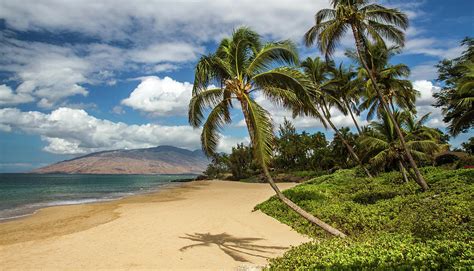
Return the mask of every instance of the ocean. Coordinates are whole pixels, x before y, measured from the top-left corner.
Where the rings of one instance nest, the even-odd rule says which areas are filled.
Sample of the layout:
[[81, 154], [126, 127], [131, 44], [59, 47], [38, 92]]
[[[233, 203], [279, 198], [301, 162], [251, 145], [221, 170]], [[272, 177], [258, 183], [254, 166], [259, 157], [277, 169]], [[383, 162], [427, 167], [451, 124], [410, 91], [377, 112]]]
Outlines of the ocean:
[[194, 178], [196, 175], [102, 175], [62, 174], [32, 174], [2, 173], [0, 176], [0, 221], [16, 218], [32, 214], [37, 210], [46, 207], [60, 205], [68, 205], [112, 200], [121, 198], [131, 195], [156, 191], [166, 186], [176, 185], [179, 183], [173, 181], [184, 179]]

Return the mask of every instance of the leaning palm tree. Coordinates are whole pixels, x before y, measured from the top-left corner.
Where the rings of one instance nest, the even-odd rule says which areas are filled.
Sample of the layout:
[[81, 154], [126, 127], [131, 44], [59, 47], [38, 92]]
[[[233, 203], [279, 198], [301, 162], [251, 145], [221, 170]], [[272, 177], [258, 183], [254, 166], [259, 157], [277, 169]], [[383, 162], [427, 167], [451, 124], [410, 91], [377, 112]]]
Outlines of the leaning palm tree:
[[331, 119], [330, 106], [336, 106], [341, 112], [346, 113], [346, 108], [344, 103], [340, 97], [342, 92], [340, 79], [338, 78], [330, 77], [331, 71], [336, 72], [338, 71], [333, 67], [332, 63], [326, 63], [318, 57], [311, 59], [309, 57], [301, 63], [301, 65], [307, 77], [312, 81], [314, 86], [318, 86], [320, 90], [318, 95], [313, 102], [318, 105], [323, 113], [324, 120], [326, 121], [346, 148], [352, 157], [360, 166], [365, 172], [367, 176], [372, 177], [371, 173], [369, 171], [364, 165], [355, 152], [353, 148], [341, 133], [339, 129], [335, 126]]
[[[268, 182], [280, 200], [290, 208], [309, 221], [336, 236], [345, 237], [343, 233], [315, 217], [298, 206], [285, 196], [274, 182], [268, 168], [271, 158], [274, 138], [272, 121], [268, 112], [254, 100], [254, 92], [260, 92], [267, 98], [276, 103], [292, 109], [294, 113], [318, 114], [316, 110], [311, 110], [309, 91], [313, 89], [303, 74], [293, 67], [298, 62], [298, 58], [295, 47], [290, 41], [274, 42], [262, 44], [260, 36], [250, 29], [243, 27], [236, 30], [231, 37], [222, 40], [215, 53], [201, 57], [196, 66], [193, 93], [189, 106], [189, 123], [194, 127], [203, 127], [201, 136], [202, 148], [206, 155], [212, 155], [216, 150], [220, 136], [220, 132], [224, 125], [231, 123], [231, 116], [230, 111], [236, 101], [240, 105], [249, 134], [255, 160], [259, 163]], [[205, 110], [209, 108], [210, 112], [204, 121]]]
[[[382, 113], [381, 122], [372, 122], [369, 127], [370, 129], [359, 138], [359, 143], [364, 146], [365, 155], [368, 159], [370, 164], [375, 168], [382, 169], [388, 169], [398, 167], [404, 179], [407, 180], [405, 169], [406, 161], [401, 154], [401, 148], [399, 139], [393, 124], [387, 113]], [[436, 139], [427, 137], [414, 137], [410, 136], [408, 131], [404, 131], [407, 136], [407, 140], [406, 144], [412, 156], [421, 161], [431, 161], [434, 153], [440, 150], [441, 146]], [[402, 112], [394, 111], [393, 113], [399, 125], [403, 127], [412, 116], [406, 112]]]
[[384, 42], [384, 37], [398, 45], [403, 46], [405, 39], [403, 30], [408, 27], [408, 19], [406, 15], [397, 9], [387, 8], [368, 0], [331, 0], [332, 9], [323, 9], [317, 12], [315, 16], [315, 25], [308, 30], [305, 35], [306, 46], [310, 46], [316, 41], [321, 52], [328, 58], [333, 54], [338, 44], [348, 29], [351, 29], [355, 42], [358, 56], [371, 81], [384, 110], [388, 115], [393, 123], [400, 142], [401, 149], [404, 153], [416, 175], [416, 180], [423, 190], [427, 190], [428, 186], [420, 172], [411, 154], [408, 150], [402, 131], [396, 121], [388, 105], [387, 100], [378, 83], [376, 75], [377, 71], [370, 68], [367, 59], [371, 59], [367, 46], [369, 39], [379, 42]]

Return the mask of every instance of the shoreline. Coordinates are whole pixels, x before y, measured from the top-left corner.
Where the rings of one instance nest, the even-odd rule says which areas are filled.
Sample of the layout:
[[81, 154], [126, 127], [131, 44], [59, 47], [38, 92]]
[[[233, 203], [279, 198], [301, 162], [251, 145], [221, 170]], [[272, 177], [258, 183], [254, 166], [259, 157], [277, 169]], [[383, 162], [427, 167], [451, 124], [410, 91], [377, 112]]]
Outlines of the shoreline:
[[[174, 187], [178, 187], [186, 183], [196, 181], [193, 179], [183, 178], [170, 181], [156, 186], [152, 188], [127, 192], [113, 193], [107, 196], [104, 193], [103, 197], [62, 200], [53, 200], [46, 202], [40, 202], [27, 204], [8, 209], [0, 210], [0, 212], [11, 212], [12, 216], [0, 217], [0, 224], [11, 221], [25, 218], [33, 215], [43, 209], [60, 206], [65, 206], [100, 203], [121, 200], [130, 197], [148, 194], [156, 193], [162, 190]], [[173, 174], [160, 174], [164, 176]], [[31, 173], [23, 173], [27, 175]]]
[[[163, 189], [153, 193], [128, 196], [122, 199], [96, 203], [48, 207], [40, 210], [35, 215], [0, 223], [0, 264], [7, 269], [28, 269], [41, 267], [43, 269], [172, 269], [221, 269], [230, 270], [244, 266], [261, 266], [266, 264], [266, 260], [280, 255], [291, 247], [311, 240], [297, 233], [289, 227], [258, 211], [253, 211], [254, 206], [274, 194], [268, 184], [253, 184], [225, 181], [194, 181]], [[284, 190], [295, 184], [278, 184]]]
[[[119, 205], [132, 203], [135, 201], [139, 201], [147, 197], [159, 197], [165, 199], [172, 195], [165, 192], [168, 190], [183, 188], [188, 184], [193, 182], [176, 183], [170, 182], [170, 183], [154, 188], [156, 189], [141, 192], [107, 200], [99, 200], [92, 202], [88, 202], [72, 204], [63, 204], [41, 207], [37, 209], [32, 213], [4, 219], [0, 219], [0, 246], [11, 244], [4, 241], [3, 225], [11, 223], [23, 225], [30, 224], [30, 219], [35, 225], [35, 220], [43, 222], [44, 219], [52, 221], [55, 220], [59, 221], [64, 219], [68, 220], [72, 217], [66, 214], [72, 212], [74, 217], [78, 217], [86, 215], [89, 216], [96, 214], [96, 212], [89, 213], [89, 210], [94, 209], [102, 209], [104, 206], [109, 212], [110, 208], [116, 209]], [[99, 220], [94, 223], [87, 223], [92, 227], [112, 221], [113, 219]], [[73, 232], [75, 232], [85, 229], [81, 227], [77, 227]], [[27, 238], [20, 241], [22, 242], [36, 240]], [[155, 200], [160, 202], [160, 199]], [[113, 216], [115, 220], [117, 217]]]

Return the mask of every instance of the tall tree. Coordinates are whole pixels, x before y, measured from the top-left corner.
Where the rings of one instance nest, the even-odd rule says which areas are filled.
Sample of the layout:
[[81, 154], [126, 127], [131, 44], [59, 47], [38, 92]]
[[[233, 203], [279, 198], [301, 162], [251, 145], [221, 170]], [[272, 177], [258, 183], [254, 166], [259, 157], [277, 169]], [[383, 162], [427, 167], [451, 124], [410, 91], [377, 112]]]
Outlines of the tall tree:
[[345, 69], [341, 62], [338, 69], [333, 70], [334, 81], [338, 91], [337, 92], [340, 96], [340, 98], [346, 110], [349, 114], [359, 134], [362, 132], [358, 122], [354, 116], [360, 114], [359, 105], [360, 99], [362, 95], [362, 81], [356, 77], [357, 73], [352, 70], [352, 67], [346, 68]]
[[444, 115], [444, 121], [449, 123], [448, 130], [454, 136], [463, 133], [474, 127], [474, 38], [466, 38], [460, 43], [468, 48], [459, 57], [451, 60], [446, 59], [442, 61], [437, 65], [438, 71], [438, 81], [443, 82], [444, 86], [440, 92], [435, 94], [436, 102], [434, 106], [441, 107]]
[[279, 168], [286, 169], [295, 169], [297, 165], [305, 161], [301, 161], [306, 158], [306, 153], [307, 149], [302, 143], [301, 136], [297, 133], [294, 125], [289, 121], [285, 118], [283, 124], [279, 128], [279, 135], [276, 141], [276, 151], [278, 154], [275, 158], [274, 164]]
[[331, 105], [336, 107], [345, 114], [346, 110], [344, 103], [340, 99], [341, 94], [337, 93], [342, 89], [339, 89], [339, 82], [337, 78], [333, 80], [330, 76], [330, 71], [335, 69], [331, 64], [323, 61], [319, 58], [311, 59], [309, 57], [301, 63], [302, 68], [309, 79], [312, 80], [315, 86], [319, 87], [320, 91], [318, 96], [312, 101], [317, 104], [321, 109], [325, 120], [338, 136], [353, 158], [361, 167], [369, 177], [373, 177], [369, 171], [364, 165], [356, 153], [353, 148], [343, 136], [333, 122], [332, 122], [330, 110]]
[[[248, 28], [243, 27], [236, 30], [231, 37], [222, 40], [215, 53], [201, 57], [196, 67], [193, 91], [193, 96], [189, 105], [189, 122], [194, 127], [199, 127], [204, 122], [201, 138], [202, 147], [207, 156], [215, 153], [220, 136], [220, 131], [225, 124], [231, 123], [231, 116], [230, 111], [235, 100], [239, 103], [249, 132], [254, 158], [259, 163], [268, 182], [275, 192], [278, 198], [290, 208], [309, 221], [336, 236], [345, 237], [343, 233], [310, 214], [287, 198], [280, 190], [273, 180], [268, 168], [273, 150], [274, 137], [272, 122], [268, 112], [254, 100], [253, 93], [259, 91], [266, 97], [274, 102], [290, 108], [296, 113], [301, 112], [307, 112], [312, 105], [308, 102], [311, 88], [307, 87], [310, 83], [301, 72], [294, 68], [298, 61], [295, 46], [289, 41], [262, 43], [259, 35]], [[212, 108], [205, 121], [204, 116], [206, 108]]]
[[[400, 47], [396, 46], [386, 47], [384, 43], [380, 42], [367, 42], [367, 49], [370, 54], [370, 58], [366, 60], [370, 68], [376, 71], [377, 82], [393, 112], [397, 108], [415, 113], [415, 105], [416, 97], [420, 95], [413, 87], [411, 81], [406, 79], [410, 75], [410, 70], [408, 66], [404, 64], [391, 65], [389, 61], [395, 55], [401, 52]], [[368, 71], [364, 68], [356, 51], [352, 50], [347, 50], [346, 55], [360, 66], [358, 75], [359, 79], [365, 81], [365, 85], [364, 98], [360, 106], [360, 111], [367, 110], [367, 119], [372, 120], [375, 115], [381, 116], [384, 109], [373, 86], [374, 84], [368, 74]]]
[[254, 161], [251, 147], [245, 146], [242, 142], [235, 147], [233, 147], [231, 152], [228, 156], [228, 167], [234, 179], [238, 180], [247, 178], [258, 173], [258, 165], [255, 165], [255, 159]]
[[428, 186], [417, 166], [416, 163], [408, 149], [402, 132], [396, 121], [396, 120], [390, 109], [386, 98], [378, 83], [375, 69], [371, 69], [366, 59], [371, 59], [367, 46], [369, 39], [383, 43], [385, 38], [403, 47], [405, 40], [403, 30], [408, 27], [408, 19], [406, 15], [397, 9], [387, 8], [368, 0], [331, 0], [332, 9], [323, 9], [317, 12], [315, 16], [315, 25], [308, 30], [305, 35], [305, 41], [307, 46], [311, 46], [316, 40], [321, 51], [328, 59], [334, 52], [336, 47], [347, 30], [351, 29], [355, 42], [358, 55], [362, 64], [373, 84], [373, 87], [385, 111], [388, 115], [393, 123], [400, 142], [401, 148], [408, 160], [416, 175], [416, 180], [423, 190], [427, 190]]

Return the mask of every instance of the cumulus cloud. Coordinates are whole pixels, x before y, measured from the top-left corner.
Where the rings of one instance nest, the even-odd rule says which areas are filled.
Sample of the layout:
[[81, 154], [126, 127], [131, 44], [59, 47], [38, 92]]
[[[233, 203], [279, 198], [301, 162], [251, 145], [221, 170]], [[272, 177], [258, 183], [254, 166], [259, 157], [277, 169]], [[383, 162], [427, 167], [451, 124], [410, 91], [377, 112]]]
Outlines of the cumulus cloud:
[[[77, 95], [87, 96], [88, 91], [80, 85], [87, 82], [86, 73], [90, 68], [90, 64], [74, 54], [73, 50], [69, 48], [33, 42], [26, 43], [13, 40], [9, 40], [0, 47], [0, 53], [2, 56], [0, 70], [13, 73], [19, 84], [15, 91], [18, 97], [22, 95], [23, 99], [16, 99], [18, 103], [25, 103], [37, 100], [40, 107], [49, 107], [56, 102], [66, 97]], [[8, 104], [8, 97], [1, 96], [0, 103]]]
[[185, 115], [187, 111], [188, 104], [192, 94], [192, 84], [185, 82], [178, 82], [169, 77], [160, 78], [152, 76], [154, 77], [144, 77], [139, 85], [133, 90], [128, 98], [122, 100], [121, 104], [125, 105], [144, 112], [151, 113], [156, 116]]
[[413, 87], [420, 92], [420, 96], [416, 102], [416, 108], [418, 116], [420, 117], [428, 113], [431, 113], [430, 117], [427, 123], [428, 126], [442, 128], [447, 126], [442, 120], [443, 118], [442, 114], [441, 109], [433, 106], [436, 100], [432, 95], [440, 91], [440, 87], [435, 85], [431, 81], [423, 80], [418, 80], [413, 82]]
[[[114, 122], [107, 120], [95, 118], [82, 109], [59, 108], [48, 114], [35, 111], [25, 112], [15, 108], [0, 109], [0, 129], [6, 132], [21, 131], [29, 134], [38, 135], [48, 144], [43, 149], [48, 152], [62, 154], [80, 154], [113, 149], [120, 149], [143, 148], [161, 145], [171, 145], [191, 149], [200, 149], [200, 130], [187, 126], [171, 126], [155, 124], [131, 125], [120, 122]], [[218, 151], [228, 151], [237, 142], [245, 141], [245, 139], [223, 136]]]
[[84, 85], [89, 84], [100, 84], [115, 85], [117, 73], [127, 70], [142, 69], [151, 73], [177, 69], [175, 64], [195, 60], [203, 49], [199, 47], [195, 47], [182, 42], [155, 44], [151, 48], [142, 48], [126, 49], [103, 44], [90, 44], [82, 46], [65, 45], [61, 46], [38, 42], [28, 42], [5, 38], [0, 49], [2, 56], [0, 60], [0, 71], [4, 71], [12, 74], [12, 80], [19, 83], [15, 91], [5, 85], [0, 91], [0, 105], [11, 105], [36, 101], [41, 108], [50, 108], [59, 104], [67, 98], [76, 95], [88, 96], [88, 91]]

